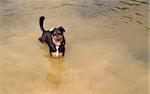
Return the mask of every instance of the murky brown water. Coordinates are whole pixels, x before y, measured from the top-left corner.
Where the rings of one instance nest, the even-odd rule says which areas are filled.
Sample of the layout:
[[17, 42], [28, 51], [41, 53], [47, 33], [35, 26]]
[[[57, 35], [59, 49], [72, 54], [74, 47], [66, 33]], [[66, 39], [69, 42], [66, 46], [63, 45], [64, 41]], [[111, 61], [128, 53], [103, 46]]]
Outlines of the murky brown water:
[[[0, 94], [148, 94], [148, 28], [149, 30], [148, 21], [148, 0], [1, 0], [0, 3], [0, 70]], [[38, 19], [42, 14], [46, 17], [45, 27], [49, 29], [54, 26], [63, 26], [66, 30], [65, 36], [67, 41], [65, 57], [60, 59], [54, 59], [50, 57], [47, 45], [39, 44], [38, 38], [42, 35], [38, 23]]]

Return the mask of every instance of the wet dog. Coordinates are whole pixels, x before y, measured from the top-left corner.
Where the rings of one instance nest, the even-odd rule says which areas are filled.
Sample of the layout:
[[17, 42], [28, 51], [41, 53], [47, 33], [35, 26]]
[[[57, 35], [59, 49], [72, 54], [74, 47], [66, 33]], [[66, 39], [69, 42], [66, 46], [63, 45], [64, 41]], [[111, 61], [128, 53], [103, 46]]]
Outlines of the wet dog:
[[64, 56], [65, 50], [65, 38], [63, 33], [65, 32], [65, 29], [61, 26], [57, 28], [53, 28], [50, 30], [45, 30], [43, 25], [45, 17], [43, 16], [41, 16], [39, 20], [40, 27], [42, 31], [43, 32], [41, 38], [40, 36], [39, 40], [41, 43], [45, 43], [48, 44], [49, 48], [50, 54], [52, 57], [59, 57]]

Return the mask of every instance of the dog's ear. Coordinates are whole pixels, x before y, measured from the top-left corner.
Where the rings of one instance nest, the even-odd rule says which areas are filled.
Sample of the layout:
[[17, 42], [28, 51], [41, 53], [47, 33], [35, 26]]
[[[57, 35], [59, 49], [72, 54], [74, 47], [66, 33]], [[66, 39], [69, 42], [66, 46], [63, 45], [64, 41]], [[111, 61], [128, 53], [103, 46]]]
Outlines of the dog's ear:
[[61, 26], [57, 28], [59, 29], [59, 30], [63, 32], [65, 32], [65, 29]]
[[51, 35], [53, 35], [54, 31], [53, 29], [51, 32], [50, 30]]
[[49, 32], [51, 33], [52, 36], [54, 32], [54, 31], [56, 28], [51, 28]]

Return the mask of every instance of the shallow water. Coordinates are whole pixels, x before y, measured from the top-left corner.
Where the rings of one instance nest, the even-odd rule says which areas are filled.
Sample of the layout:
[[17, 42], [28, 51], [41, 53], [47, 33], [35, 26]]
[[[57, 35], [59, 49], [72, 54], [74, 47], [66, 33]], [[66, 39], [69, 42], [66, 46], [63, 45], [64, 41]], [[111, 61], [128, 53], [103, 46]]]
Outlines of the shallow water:
[[[148, 32], [149, 28], [148, 23], [148, 0], [36, 0], [1, 0], [0, 3], [0, 74], [0, 94], [148, 94]], [[39, 27], [38, 20], [41, 15], [46, 16], [45, 24], [45, 28], [50, 29], [51, 27], [62, 26], [66, 29], [65, 35], [67, 43], [65, 57], [58, 59], [54, 59], [50, 57], [47, 45], [41, 44], [38, 40], [42, 33]]]

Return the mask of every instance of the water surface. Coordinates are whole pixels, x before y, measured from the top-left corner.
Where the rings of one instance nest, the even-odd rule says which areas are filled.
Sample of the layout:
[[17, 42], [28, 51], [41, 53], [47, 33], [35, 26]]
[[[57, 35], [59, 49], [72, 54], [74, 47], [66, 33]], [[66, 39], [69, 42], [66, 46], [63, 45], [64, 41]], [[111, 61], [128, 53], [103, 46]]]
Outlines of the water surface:
[[[148, 23], [148, 0], [1, 0], [0, 3], [0, 74], [0, 94], [148, 94], [148, 32], [149, 28]], [[38, 21], [40, 16], [46, 16], [45, 24], [45, 28], [49, 29], [52, 27], [63, 26], [66, 30], [65, 35], [67, 43], [66, 48], [66, 53], [64, 58], [54, 59], [50, 57], [47, 45], [41, 44], [38, 40], [42, 33], [39, 27]]]

